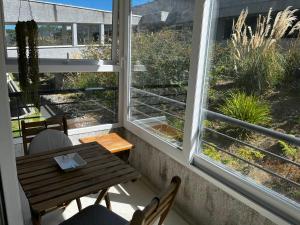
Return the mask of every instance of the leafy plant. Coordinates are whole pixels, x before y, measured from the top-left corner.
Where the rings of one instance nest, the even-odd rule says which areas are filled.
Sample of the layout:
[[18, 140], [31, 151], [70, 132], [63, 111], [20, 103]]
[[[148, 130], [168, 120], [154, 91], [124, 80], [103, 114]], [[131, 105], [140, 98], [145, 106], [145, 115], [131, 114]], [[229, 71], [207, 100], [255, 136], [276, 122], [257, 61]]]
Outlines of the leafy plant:
[[216, 150], [216, 148], [212, 146], [213, 144], [211, 145], [205, 145], [205, 147], [202, 152], [204, 152], [202, 153], [216, 161], [220, 161], [222, 160], [222, 156], [220, 152]]
[[[145, 71], [134, 71], [134, 74], [132, 78], [133, 86], [142, 86], [162, 84], [166, 85], [173, 84], [182, 85], [183, 90], [188, 80], [190, 62], [191, 46], [191, 29], [184, 32], [168, 29], [164, 29], [160, 31], [150, 33], [138, 33], [133, 35], [132, 46], [132, 65], [145, 65]], [[181, 91], [179, 87], [177, 91]]]
[[286, 157], [289, 157], [293, 159], [294, 160], [296, 159], [297, 155], [297, 149], [283, 141], [278, 141], [278, 142], [281, 147], [281, 149], [283, 153]]
[[219, 109], [222, 113], [228, 116], [253, 124], [261, 125], [265, 125], [271, 120], [270, 115], [270, 111], [269, 107], [265, 102], [261, 102], [256, 96], [252, 95], [246, 95], [246, 94], [242, 92], [238, 92], [236, 93], [232, 93], [225, 101], [225, 102]]
[[244, 159], [249, 161], [253, 161], [262, 160], [265, 156], [264, 154], [259, 151], [251, 149], [246, 147], [243, 147], [236, 150], [237, 155]]
[[299, 77], [300, 69], [300, 50], [299, 52], [300, 44], [300, 38], [299, 36], [296, 40], [292, 41], [288, 48], [288, 49], [286, 52], [285, 59], [286, 57], [285, 63], [285, 67], [286, 73], [285, 80], [289, 82], [289, 86], [290, 84], [290, 82], [294, 81], [298, 74]]

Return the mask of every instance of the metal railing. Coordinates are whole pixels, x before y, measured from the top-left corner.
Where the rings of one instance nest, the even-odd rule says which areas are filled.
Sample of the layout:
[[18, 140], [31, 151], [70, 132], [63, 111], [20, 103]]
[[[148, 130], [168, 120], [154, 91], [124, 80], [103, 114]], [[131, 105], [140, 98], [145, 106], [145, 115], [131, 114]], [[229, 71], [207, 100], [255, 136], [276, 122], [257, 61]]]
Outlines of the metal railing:
[[[289, 184], [296, 188], [300, 188], [299, 179], [291, 179], [289, 173], [283, 175], [280, 171], [275, 171], [261, 164], [262, 163], [249, 160], [231, 151], [218, 143], [216, 144], [206, 140], [203, 134], [209, 133], [241, 146], [244, 146], [259, 152], [267, 156], [272, 157], [272, 160], [281, 162], [296, 168], [300, 170], [300, 163], [287, 157], [259, 147], [252, 143], [248, 143], [247, 140], [240, 139], [234, 136], [230, 136], [222, 131], [207, 127], [203, 127], [201, 134], [201, 143], [214, 148], [218, 151], [246, 164], [256, 168]], [[144, 90], [136, 87], [131, 87], [132, 98], [130, 108], [133, 112], [149, 118], [154, 117], [158, 115], [167, 117], [171, 116], [176, 119], [184, 121], [184, 111], [187, 103], [179, 101], [175, 98], [170, 98], [167, 96]], [[215, 120], [241, 129], [245, 129], [249, 132], [262, 135], [276, 140], [277, 141], [283, 141], [300, 148], [300, 138], [286, 134], [267, 128], [243, 121], [206, 109], [202, 109], [203, 117], [208, 120]], [[174, 106], [177, 106], [178, 110], [183, 110], [183, 115], [179, 116], [177, 110], [174, 111]], [[142, 110], [137, 110], [139, 106]], [[172, 112], [167, 108], [172, 108]], [[160, 107], [163, 105], [168, 107]], [[164, 122], [168, 123], [168, 119]], [[149, 126], [145, 126], [151, 130]]]
[[[98, 87], [96, 88], [78, 88], [53, 90], [43, 90], [39, 91], [40, 101], [40, 106], [42, 107], [52, 116], [63, 114], [67, 116], [67, 117], [75, 113], [75, 112], [69, 112], [61, 109], [62, 106], [67, 105], [73, 106], [75, 109], [75, 105], [79, 105], [96, 106], [92, 109], [87, 109], [79, 110], [83, 107], [78, 107], [75, 114], [84, 114], [93, 112], [95, 113], [104, 110], [112, 114], [114, 118], [112, 119], [117, 122], [118, 100], [118, 87]], [[34, 120], [45, 119], [45, 115], [31, 115], [30, 110], [36, 107], [33, 105], [24, 103], [22, 96], [23, 92], [10, 92], [9, 96], [11, 103], [11, 110], [15, 114], [12, 117], [11, 121], [18, 124], [18, 128], [13, 130], [14, 137], [21, 137], [21, 120]], [[53, 102], [46, 98], [52, 95], [80, 94], [86, 95], [91, 94], [91, 96], [94, 94], [102, 94], [104, 95], [109, 92], [113, 92], [113, 96], [108, 98], [107, 97], [101, 97], [100, 99], [96, 99], [92, 97], [90, 99], [82, 101], [80, 100], [71, 100], [60, 102]], [[27, 112], [21, 113], [22, 110], [28, 111]], [[105, 99], [106, 103], [103, 102]], [[110, 104], [105, 104], [108, 102]], [[53, 115], [53, 110], [55, 111]]]

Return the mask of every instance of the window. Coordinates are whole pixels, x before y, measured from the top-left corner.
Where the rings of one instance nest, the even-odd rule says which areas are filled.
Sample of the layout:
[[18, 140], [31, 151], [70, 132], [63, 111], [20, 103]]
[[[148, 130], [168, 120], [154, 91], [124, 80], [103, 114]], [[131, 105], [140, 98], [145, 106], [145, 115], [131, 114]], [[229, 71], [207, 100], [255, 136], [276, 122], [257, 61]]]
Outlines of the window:
[[[216, 173], [221, 173], [220, 167], [234, 175], [260, 189], [272, 194], [273, 199], [278, 197], [285, 203], [299, 207], [300, 199], [300, 146], [299, 135], [300, 131], [299, 114], [300, 103], [299, 98], [299, 60], [300, 45], [299, 38], [291, 38], [299, 35], [299, 19], [293, 15], [293, 9], [300, 9], [300, 3], [295, 3], [291, 9], [285, 1], [272, 1], [262, 4], [255, 2], [235, 0], [230, 2], [231, 11], [228, 11], [228, 1], [218, 1], [215, 35], [209, 50], [210, 58], [209, 62], [210, 66], [205, 78], [205, 89], [206, 103], [202, 110], [203, 117], [200, 134], [200, 156], [215, 165]], [[287, 207], [283, 204], [282, 208]]]
[[98, 46], [101, 42], [101, 25], [99, 24], [78, 24], [77, 27], [77, 31], [78, 43], [79, 45], [98, 44]]
[[104, 29], [105, 41], [104, 39], [105, 44], [110, 44], [112, 43], [112, 39], [113, 33], [112, 25], [104, 25]]
[[30, 121], [39, 121], [57, 115], [66, 115], [69, 129], [79, 128], [105, 124], [113, 124], [118, 122], [118, 73], [48, 73], [40, 74], [41, 84], [39, 88], [40, 98], [40, 110], [32, 104], [24, 99], [21, 91], [20, 91], [18, 74], [8, 73], [8, 79], [12, 126], [14, 137], [21, 137], [20, 126], [21, 120]]
[[68, 45], [72, 45], [72, 28], [71, 24], [38, 24], [38, 42], [39, 46], [51, 46]]
[[[38, 42], [39, 46], [53, 46], [68, 45], [72, 45], [72, 26], [69, 24], [38, 24]], [[15, 25], [6, 25], [5, 27], [5, 31], [6, 43], [7, 47], [16, 47], [16, 42]]]
[[[193, 7], [194, 3], [190, 2], [183, 5], [180, 5], [163, 0], [159, 6], [151, 1], [141, 4], [135, 4], [136, 1], [132, 1], [132, 28], [131, 53], [132, 59], [130, 97], [130, 113], [129, 120], [139, 126], [154, 134], [164, 140], [177, 146], [182, 146], [184, 119], [186, 104], [186, 96], [189, 74], [193, 17]], [[147, 8], [144, 7], [146, 3]]]
[[15, 29], [15, 25], [5, 25], [5, 32], [6, 46], [9, 47], [15, 47], [16, 45], [16, 38]]
[[[32, 20], [28, 8], [30, 4], [33, 18], [37, 23], [39, 34], [39, 80], [40, 80], [38, 101], [40, 108], [29, 99], [25, 99], [19, 83], [17, 55], [15, 29], [15, 25], [18, 20], [18, 15], [15, 15], [15, 5], [7, 1], [4, 5], [6, 27], [7, 58], [7, 75], [11, 112], [11, 120], [14, 138], [22, 135], [20, 129], [21, 121], [39, 121], [57, 115], [67, 115], [69, 129], [98, 126], [92, 129], [102, 129], [97, 125], [108, 125], [118, 123], [119, 75], [119, 65], [112, 65], [111, 59], [112, 55], [112, 42], [104, 46], [104, 24], [110, 25], [109, 34], [112, 27], [112, 18], [118, 13], [112, 11], [112, 1], [100, 1], [96, 3], [97, 8], [85, 8], [76, 6], [37, 1], [21, 2], [20, 21]], [[82, 1], [83, 7], [90, 3]]]

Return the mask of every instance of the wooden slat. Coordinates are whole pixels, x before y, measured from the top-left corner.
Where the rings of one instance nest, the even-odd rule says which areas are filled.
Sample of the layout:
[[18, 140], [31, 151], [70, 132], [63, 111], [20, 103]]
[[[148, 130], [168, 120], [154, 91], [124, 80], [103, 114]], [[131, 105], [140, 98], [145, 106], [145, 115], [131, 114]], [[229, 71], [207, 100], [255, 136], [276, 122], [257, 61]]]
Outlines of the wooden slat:
[[100, 174], [92, 179], [86, 180], [88, 181], [79, 182], [75, 185], [69, 186], [71, 187], [66, 187], [59, 189], [54, 190], [49, 192], [45, 192], [44, 194], [36, 195], [38, 196], [29, 197], [29, 202], [33, 204], [36, 203], [49, 200], [53, 198], [67, 194], [73, 192], [75, 193], [80, 190], [86, 188], [100, 184], [105, 181], [111, 181], [118, 182], [119, 177], [126, 177], [129, 175], [127, 174], [135, 173], [134, 169], [132, 168], [126, 168], [128, 169], [124, 169], [121, 171], [116, 171], [113, 177], [112, 178], [112, 173], [106, 174], [102, 176], [102, 174]]
[[36, 135], [42, 131], [46, 129], [46, 127], [35, 127], [28, 129], [27, 128], [22, 132], [25, 133], [21, 135], [25, 135], [27, 140], [28, 138], [28, 136], [32, 136]]
[[89, 144], [71, 146], [58, 149], [49, 151], [43, 153], [39, 153], [28, 155], [30, 156], [25, 156], [17, 157], [16, 162], [18, 166], [22, 164], [29, 163], [33, 163], [34, 161], [38, 161], [59, 155], [60, 153], [64, 154], [73, 152], [77, 152], [83, 150], [88, 150], [94, 147], [98, 149], [103, 150], [96, 142], [92, 142], [94, 143], [87, 143]]
[[63, 203], [80, 197], [85, 196], [100, 190], [108, 188], [117, 184], [118, 184], [130, 181], [130, 180], [139, 178], [139, 174], [135, 172], [134, 172], [130, 174], [127, 174], [127, 176], [121, 176], [116, 180], [112, 180], [110, 179], [104, 182], [99, 183], [95, 185], [84, 188], [81, 189], [75, 192], [73, 192], [50, 199], [46, 201], [41, 202], [34, 204], [32, 204], [32, 208], [40, 211], [45, 210], [52, 207], [54, 205], [59, 205]]
[[84, 186], [91, 182], [96, 183], [98, 179], [105, 177], [106, 178], [110, 179], [113, 173], [118, 172], [116, 173], [126, 174], [135, 171], [131, 168], [128, 168], [125, 164], [124, 166], [118, 167], [117, 168], [113, 166], [113, 167], [106, 168], [103, 173], [98, 174], [100, 173], [98, 171], [94, 171], [90, 173], [84, 174], [79, 177], [73, 177], [72, 179], [64, 180], [41, 187], [37, 189], [32, 189], [28, 192], [30, 192], [30, 198], [32, 201], [34, 196], [39, 196], [44, 193], [47, 193], [47, 197], [51, 195], [51, 193], [57, 193], [60, 195], [67, 193], [73, 190], [77, 190], [81, 187], [80, 185]]
[[[65, 148], [37, 154], [30, 156], [21, 157], [17, 159], [17, 168], [19, 180], [25, 193], [27, 194], [29, 202], [33, 209], [39, 212], [52, 208], [63, 203], [77, 198], [121, 183], [130, 181], [139, 178], [140, 174], [133, 169], [132, 167], [115, 156], [96, 143], [89, 143]], [[87, 165], [85, 167], [75, 171], [65, 173], [58, 168], [53, 158], [58, 155], [67, 154], [73, 152], [77, 152], [87, 161]]]
[[[23, 185], [24, 190], [31, 191], [31, 190], [55, 183], [64, 181], [78, 177], [78, 173], [70, 172], [68, 173], [67, 173], [63, 176], [56, 176], [56, 175], [53, 177], [45, 176], [44, 179], [39, 179], [38, 181], [31, 178], [32, 179], [23, 180]], [[99, 170], [114, 166], [119, 165], [119, 161], [117, 160], [112, 160], [111, 162], [107, 163], [100, 164], [96, 164], [95, 166], [85, 169], [86, 174], [87, 173], [91, 173], [95, 171], [99, 171]]]
[[[34, 166], [29, 166], [31, 165], [27, 164], [23, 166], [18, 167], [18, 174], [28, 173], [34, 171], [50, 167], [54, 167], [52, 166], [56, 165], [56, 160], [55, 162], [54, 157], [50, 158], [48, 158], [40, 161], [34, 164]], [[103, 155], [107, 156], [107, 154], [102, 152], [100, 152], [100, 154], [98, 149], [92, 149], [92, 151], [86, 152], [81, 152], [79, 151], [78, 153], [82, 158], [87, 159], [93, 157], [100, 156], [98, 155], [105, 156]], [[64, 155], [66, 154], [62, 154], [60, 155]]]
[[24, 128], [28, 129], [26, 128], [39, 127], [45, 127], [45, 121], [36, 121], [34, 122], [28, 122], [26, 123], [25, 121]]
[[[57, 173], [48, 173], [33, 177], [32, 177], [25, 179], [22, 180], [22, 185], [25, 185], [39, 182], [43, 182], [46, 180], [51, 180], [57, 178], [62, 177], [61, 174], [63, 172], [59, 171], [55, 172]], [[81, 175], [82, 171], [89, 171], [94, 169], [94, 167], [99, 166], [99, 161], [90, 162], [90, 164], [93, 164], [88, 168], [83, 168], [79, 171], [75, 171], [66, 173], [63, 177], [65, 177], [68, 175], [73, 174], [77, 174], [74, 176], [78, 176]], [[118, 160], [115, 159], [111, 159], [110, 162], [114, 162]], [[107, 163], [105, 162], [100, 164], [103, 165], [104, 165], [104, 168]], [[119, 161], [118, 163], [120, 163]]]
[[[31, 172], [25, 173], [18, 175], [19, 179], [26, 179], [32, 177], [38, 176], [44, 174], [54, 173], [60, 176], [61, 172], [56, 164], [54, 166], [43, 169], [38, 170]], [[101, 160], [102, 162], [106, 162], [106, 161], [111, 159], [111, 156], [104, 155], [104, 157], [100, 157], [100, 156], [92, 158], [90, 158], [86, 160], [88, 164], [84, 167], [87, 168], [93, 165], [91, 162], [96, 161], [100, 162], [99, 161]], [[82, 171], [84, 169], [83, 167]]]

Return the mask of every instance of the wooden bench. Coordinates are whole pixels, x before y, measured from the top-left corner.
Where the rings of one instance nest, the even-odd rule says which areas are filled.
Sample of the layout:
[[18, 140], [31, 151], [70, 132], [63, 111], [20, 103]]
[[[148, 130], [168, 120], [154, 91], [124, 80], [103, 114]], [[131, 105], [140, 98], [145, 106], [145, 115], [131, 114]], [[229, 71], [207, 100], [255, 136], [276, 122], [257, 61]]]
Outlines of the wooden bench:
[[104, 148], [112, 153], [117, 155], [120, 156], [124, 156], [128, 158], [130, 150], [134, 147], [133, 144], [129, 143], [128, 141], [121, 137], [116, 133], [109, 133], [109, 134], [87, 137], [79, 139], [80, 142], [83, 143], [97, 142], [99, 144]]

